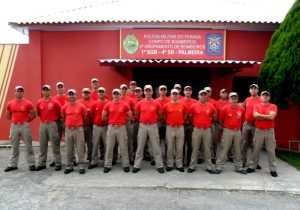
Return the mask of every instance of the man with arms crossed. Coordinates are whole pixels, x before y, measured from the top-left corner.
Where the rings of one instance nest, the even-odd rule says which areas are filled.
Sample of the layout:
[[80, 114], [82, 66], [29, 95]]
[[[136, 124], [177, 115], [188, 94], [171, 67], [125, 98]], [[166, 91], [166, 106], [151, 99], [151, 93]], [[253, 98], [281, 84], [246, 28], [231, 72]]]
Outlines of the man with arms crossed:
[[[259, 88], [257, 84], [251, 84], [249, 90], [251, 96], [245, 99], [243, 103], [244, 106], [246, 111], [245, 112], [245, 120], [243, 124], [242, 133], [241, 155], [243, 166], [244, 168], [247, 162], [247, 156], [248, 146], [254, 135], [255, 131], [255, 120], [253, 117], [253, 108], [255, 104], [261, 103], [261, 99], [258, 94], [259, 90]], [[259, 166], [258, 164], [256, 169], [261, 169], [261, 168], [260, 164]]]
[[253, 112], [253, 116], [255, 120], [255, 124], [256, 128], [253, 140], [254, 148], [249, 167], [246, 171], [250, 173], [254, 172], [259, 162], [259, 157], [261, 149], [263, 144], [265, 144], [268, 155], [268, 160], [270, 172], [271, 176], [276, 177], [278, 176], [277, 172], [275, 152], [276, 144], [274, 126], [275, 128], [275, 118], [277, 114], [277, 107], [275, 104], [269, 103], [271, 97], [269, 91], [262, 91], [261, 96], [262, 102], [254, 106]]

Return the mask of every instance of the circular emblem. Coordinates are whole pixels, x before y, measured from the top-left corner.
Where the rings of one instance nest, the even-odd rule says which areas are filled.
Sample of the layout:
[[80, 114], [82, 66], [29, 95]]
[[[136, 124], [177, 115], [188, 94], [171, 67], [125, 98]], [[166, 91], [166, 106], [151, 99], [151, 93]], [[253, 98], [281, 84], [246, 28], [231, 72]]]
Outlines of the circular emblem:
[[123, 41], [123, 45], [124, 49], [128, 54], [132, 54], [136, 52], [139, 46], [139, 42], [135, 35], [133, 34], [128, 34]]
[[48, 106], [48, 110], [52, 110], [54, 105], [52, 104], [54, 103], [49, 103]]
[[22, 106], [20, 107], [21, 111], [25, 111], [25, 106]]

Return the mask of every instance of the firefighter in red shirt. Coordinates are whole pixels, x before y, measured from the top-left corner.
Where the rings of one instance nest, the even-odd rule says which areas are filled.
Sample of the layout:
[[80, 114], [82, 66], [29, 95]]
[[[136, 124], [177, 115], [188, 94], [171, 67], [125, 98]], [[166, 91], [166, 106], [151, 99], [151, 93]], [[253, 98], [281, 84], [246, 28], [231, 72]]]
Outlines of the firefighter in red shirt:
[[[136, 117], [134, 113], [133, 120], [133, 146], [134, 156], [136, 155], [137, 145], [137, 138], [139, 126], [139, 121]], [[136, 106], [138, 102], [144, 99], [143, 96], [143, 92], [141, 87], [136, 87], [134, 91], [135, 95], [134, 102], [135, 106]]]
[[198, 95], [199, 97], [199, 102], [192, 104], [189, 111], [189, 116], [192, 120], [194, 128], [192, 135], [192, 145], [193, 149], [192, 152], [191, 161], [187, 172], [190, 173], [194, 172], [196, 168], [200, 144], [203, 143], [204, 149], [204, 154], [206, 167], [206, 171], [214, 175], [215, 171], [213, 168], [213, 165], [211, 161], [211, 139], [212, 133], [211, 131], [212, 123], [216, 118], [216, 111], [212, 104], [206, 102], [208, 94], [205, 90], [200, 90]]
[[153, 90], [151, 85], [145, 85], [144, 89], [145, 99], [139, 102], [136, 106], [136, 111], [135, 113], [140, 122], [138, 134], [138, 146], [135, 159], [134, 166], [132, 172], [135, 173], [139, 171], [141, 167], [141, 165], [143, 158], [144, 148], [147, 141], [148, 136], [153, 149], [153, 153], [158, 173], [164, 173], [163, 163], [162, 158], [157, 124], [158, 118], [160, 118], [162, 114], [162, 109], [159, 103], [152, 98]]
[[95, 100], [91, 99], [90, 95], [90, 91], [91, 92], [89, 88], [83, 88], [82, 91], [82, 96], [83, 98], [76, 100], [80, 103], [86, 107], [87, 113], [87, 120], [83, 122], [85, 123], [83, 124], [84, 136], [87, 149], [87, 159], [91, 164], [92, 157], [93, 143], [92, 145], [93, 126], [93, 121], [91, 115], [91, 110], [95, 102]]
[[[181, 95], [181, 85], [179, 84], [174, 84], [174, 89], [177, 89], [179, 92], [179, 100], [181, 100], [185, 97]], [[171, 98], [171, 97], [170, 96], [170, 98]]]
[[[166, 123], [164, 118], [160, 118], [162, 119], [159, 119], [157, 124], [159, 132], [159, 134], [160, 144], [164, 139], [165, 145], [165, 157], [167, 152], [166, 135]], [[167, 103], [171, 101], [171, 98], [169, 97], [167, 97], [167, 87], [164, 85], [160, 85], [159, 88], [159, 97], [154, 100], [157, 101], [158, 101], [162, 107]], [[155, 165], [155, 161], [153, 161], [152, 160], [151, 165]]]
[[242, 174], [246, 174], [245, 170], [243, 170], [240, 153], [240, 145], [242, 137], [241, 132], [241, 126], [243, 121], [245, 109], [240, 105], [238, 103], [238, 94], [235, 92], [231, 92], [229, 95], [230, 104], [222, 108], [219, 119], [220, 120], [220, 124], [224, 126], [221, 143], [221, 148], [220, 155], [216, 163], [216, 173], [219, 174], [222, 172], [223, 165], [225, 161], [227, 153], [230, 148], [232, 144], [234, 148], [234, 157], [235, 171]]
[[128, 104], [120, 100], [121, 94], [120, 89], [114, 89], [112, 92], [113, 96], [113, 100], [105, 105], [103, 109], [102, 116], [102, 121], [108, 121], [108, 125], [106, 142], [107, 144], [105, 158], [104, 168], [103, 173], [107, 173], [112, 169], [113, 152], [116, 142], [118, 143], [121, 152], [122, 162], [123, 169], [126, 173], [130, 171], [129, 165], [128, 148], [127, 135], [126, 124], [126, 120], [132, 120], [132, 113], [130, 108]]
[[39, 139], [40, 147], [39, 162], [36, 168], [37, 171], [44, 169], [46, 169], [46, 163], [48, 148], [48, 141], [51, 141], [53, 156], [54, 156], [55, 170], [57, 171], [61, 170], [62, 166], [61, 162], [60, 141], [58, 132], [57, 120], [61, 118], [61, 106], [59, 102], [51, 96], [51, 87], [48, 85], [44, 85], [42, 88], [42, 93], [43, 97], [37, 103], [37, 114], [40, 118], [39, 133]]
[[103, 86], [98, 89], [98, 94], [99, 98], [93, 105], [91, 109], [91, 117], [93, 120], [93, 132], [92, 141], [93, 145], [92, 160], [88, 167], [88, 169], [92, 169], [98, 165], [99, 155], [99, 150], [100, 142], [102, 142], [105, 150], [106, 146], [106, 142], [107, 128], [108, 122], [102, 120], [102, 112], [105, 105], [109, 102], [105, 97], [106, 90]]
[[[184, 136], [185, 136], [183, 152], [183, 162], [184, 164], [185, 155], [186, 153], [186, 165], [189, 166], [191, 158], [192, 150], [192, 135], [193, 127], [192, 123], [188, 117], [186, 121], [185, 120], [184, 131]], [[192, 98], [191, 99], [192, 91], [192, 87], [190, 86], [186, 86], [185, 85], [184, 90], [185, 97], [180, 100], [182, 102], [187, 106], [187, 114], [189, 111], [189, 109], [191, 105], [197, 102], [198, 101]], [[184, 148], [188, 147], [187, 148], [187, 149]]]
[[[130, 165], [132, 165], [134, 164], [134, 160], [133, 143], [133, 130], [132, 119], [126, 121], [126, 127], [128, 139], [128, 152]], [[134, 99], [129, 96], [128, 95], [128, 88], [126, 84], [121, 84], [120, 88], [121, 92], [121, 95], [120, 100], [128, 104], [130, 108], [133, 115], [134, 115], [135, 104], [134, 103]]]
[[91, 81], [91, 89], [90, 98], [93, 100], [98, 100], [98, 94], [99, 82], [97, 78], [92, 78]]
[[22, 137], [26, 147], [26, 156], [30, 171], [35, 171], [35, 160], [34, 153], [32, 145], [32, 132], [29, 123], [36, 118], [36, 115], [32, 103], [24, 98], [24, 88], [21, 86], [16, 86], [14, 94], [16, 98], [8, 102], [6, 108], [6, 118], [11, 120], [10, 135], [10, 140], [12, 147], [12, 151], [9, 162], [8, 167], [3, 171], [7, 172], [18, 169], [17, 167], [19, 156], [19, 147], [20, 137]]
[[[245, 99], [243, 103], [243, 105], [245, 108], [245, 120], [243, 124], [242, 133], [241, 157], [242, 159], [243, 166], [244, 168], [247, 162], [247, 154], [248, 148], [250, 143], [253, 138], [255, 131], [255, 120], [253, 117], [253, 109], [255, 105], [256, 104], [261, 103], [261, 97], [259, 97], [258, 92], [259, 92], [259, 88], [257, 84], [251, 84], [249, 88], [249, 91], [251, 96]], [[258, 164], [256, 169], [261, 169], [261, 166]]]
[[133, 99], [137, 98], [136, 97], [135, 94], [135, 90], [137, 86], [137, 85], [136, 81], [130, 81], [129, 86], [129, 88], [127, 92], [127, 95]]
[[[216, 101], [215, 102], [215, 107], [217, 111], [217, 120], [215, 123], [215, 133], [213, 134], [212, 149], [212, 163], [215, 164], [216, 158], [217, 148], [219, 136], [223, 131], [223, 127], [221, 123], [220, 125], [220, 117], [221, 109], [227, 105], [231, 104], [230, 103], [228, 100], [228, 91], [225, 89], [221, 89], [220, 92], [220, 99]], [[233, 151], [232, 153], [233, 147], [231, 146], [227, 154], [228, 159], [232, 160], [231, 159], [233, 156]]]
[[262, 102], [254, 105], [253, 112], [253, 116], [255, 120], [255, 124], [256, 128], [253, 140], [254, 148], [249, 167], [247, 170], [247, 173], [251, 173], [255, 171], [259, 162], [259, 154], [264, 143], [268, 154], [268, 162], [271, 176], [275, 177], [279, 176], [277, 175], [276, 168], [277, 170], [275, 153], [276, 143], [274, 127], [275, 127], [275, 118], [277, 114], [277, 106], [269, 102], [271, 97], [269, 91], [263, 91], [261, 94], [261, 98]]
[[80, 174], [85, 174], [85, 142], [84, 137], [83, 124], [87, 119], [87, 111], [85, 106], [75, 100], [77, 99], [76, 92], [74, 89], [69, 89], [68, 92], [69, 103], [65, 104], [62, 109], [62, 119], [65, 123], [66, 127], [65, 137], [67, 153], [67, 166], [64, 173], [67, 174], [73, 171], [74, 161], [73, 163], [74, 153], [74, 145], [75, 145], [79, 161], [78, 165]]
[[179, 91], [176, 89], [171, 89], [171, 101], [166, 104], [163, 108], [163, 113], [166, 119], [166, 125], [167, 123], [166, 132], [166, 138], [168, 147], [167, 150], [167, 166], [166, 171], [172, 171], [174, 166], [174, 156], [173, 152], [175, 148], [175, 165], [177, 170], [184, 173], [183, 162], [183, 156], [184, 134], [184, 122], [186, 121], [187, 113], [187, 106], [183, 102], [179, 101]]
[[[61, 107], [63, 107], [67, 102], [68, 104], [69, 100], [66, 94], [65, 93], [65, 86], [63, 82], [59, 81], [58, 83], [57, 81], [56, 87], [57, 95], [53, 97], [60, 103]], [[57, 147], [60, 147], [60, 142], [62, 141], [62, 137], [65, 136], [65, 125], [62, 121], [61, 116], [60, 116], [57, 121], [58, 130], [59, 140]], [[55, 166], [55, 162], [51, 162], [53, 163], [50, 163], [50, 167], [54, 167]], [[74, 157], [74, 166], [77, 166], [77, 161], [76, 163], [75, 155]]]
[[[211, 87], [205, 87], [204, 89], [207, 93], [207, 101], [205, 102], [209, 103], [215, 107], [215, 101], [212, 97], [211, 99], [212, 89]], [[200, 150], [198, 160], [198, 164], [201, 164], [203, 161], [204, 151], [204, 147], [201, 143], [200, 148]], [[213, 140], [215, 132], [215, 122], [213, 122], [211, 127], [212, 137], [211, 141], [212, 143], [210, 144], [213, 144]], [[216, 163], [215, 162], [215, 158], [212, 154], [212, 162]], [[212, 153], [212, 151], [210, 152]]]

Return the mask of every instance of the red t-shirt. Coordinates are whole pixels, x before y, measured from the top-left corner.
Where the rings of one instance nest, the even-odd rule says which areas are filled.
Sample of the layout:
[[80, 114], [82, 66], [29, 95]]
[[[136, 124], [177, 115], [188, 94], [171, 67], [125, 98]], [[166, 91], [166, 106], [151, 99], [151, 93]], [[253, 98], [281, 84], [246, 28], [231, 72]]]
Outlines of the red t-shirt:
[[18, 101], [15, 98], [7, 103], [6, 109], [10, 111], [12, 115], [12, 119], [11, 117], [12, 123], [24, 123], [29, 121], [29, 111], [32, 110], [33, 110], [33, 104], [29, 101], [25, 99]]
[[195, 127], [202, 128], [206, 128], [211, 127], [212, 123], [212, 119], [213, 115], [216, 115], [216, 110], [212, 104], [208, 103], [204, 104], [204, 105], [199, 102], [192, 104], [190, 108], [189, 113], [190, 114], [193, 116], [193, 126]]
[[69, 103], [65, 104], [62, 109], [62, 115], [65, 115], [65, 123], [66, 127], [78, 127], [83, 126], [83, 120], [87, 115], [87, 111], [85, 106], [80, 103], [77, 102], [76, 104], [72, 105]]
[[52, 98], [48, 99], [50, 100], [44, 100], [46, 99], [42, 98], [37, 102], [37, 113], [39, 117], [40, 115], [40, 121], [43, 122], [56, 121], [60, 115], [61, 113], [61, 104], [56, 99]]
[[130, 108], [128, 104], [124, 102], [120, 101], [119, 103], [116, 103], [112, 101], [106, 104], [103, 109], [104, 110], [108, 113], [108, 124], [113, 125], [124, 125], [126, 124], [127, 112], [130, 111]]
[[128, 95], [127, 96], [133, 99], [135, 99], [137, 97], [133, 94], [135, 93], [130, 92], [126, 94]]
[[[270, 104], [264, 105], [262, 104], [264, 103], [258, 103], [260, 104], [255, 104], [253, 109], [253, 113], [256, 112], [258, 112], [260, 114], [269, 115], [271, 111], [273, 111], [277, 113], [277, 106], [274, 104], [268, 103]], [[260, 129], [270, 129], [275, 127], [275, 120], [255, 120], [255, 126]]]
[[98, 94], [98, 92], [93, 90], [90, 92], [90, 98], [93, 100], [98, 100], [99, 99]]
[[174, 103], [171, 101], [172, 102], [168, 102], [163, 108], [163, 113], [166, 117], [166, 121], [167, 125], [175, 126], [179, 126], [184, 124], [184, 117], [187, 112], [187, 106], [182, 102]]
[[107, 125], [108, 123], [107, 121], [103, 121], [102, 118], [102, 113], [104, 106], [108, 103], [110, 102], [108, 100], [102, 101], [98, 101], [100, 100], [96, 101], [92, 107], [91, 111], [91, 115], [95, 118], [93, 118], [93, 122], [94, 124], [99, 126], [100, 125]]
[[[90, 99], [91, 99], [95, 101], [99, 100], [98, 93], [97, 91], [91, 90], [90, 95]], [[104, 98], [107, 99], [109, 98], [105, 95]]]
[[92, 108], [95, 103], [95, 100], [91, 99], [89, 100], [85, 100], [82, 98], [83, 99], [78, 99], [77, 102], [82, 104], [86, 107], [87, 111], [87, 119], [84, 123], [84, 125], [90, 125], [94, 122], [92, 122], [91, 114], [90, 112]]
[[179, 100], [184, 103], [187, 107], [187, 109], [189, 109], [191, 105], [197, 102], [198, 101], [192, 98], [189, 99], [191, 100], [187, 100], [184, 96], [182, 99]]
[[[184, 103], [187, 107], [187, 113], [189, 113], [190, 106], [195, 103], [197, 103], [197, 100], [196, 100], [192, 98], [191, 97], [188, 101], [184, 96], [180, 101]], [[193, 123], [192, 122], [191, 123], [189, 119], [188, 118], [186, 123], [189, 124]]]
[[60, 102], [62, 108], [67, 102], [68, 104], [69, 100], [67, 96], [66, 95], [60, 96], [61, 95], [57, 95], [53, 97], [56, 99], [59, 103]]
[[166, 103], [167, 103], [171, 101], [172, 100], [168, 97], [164, 97], [166, 98], [162, 99], [159, 97], [160, 98], [156, 98], [155, 101], [158, 101], [160, 104], [162, 108]]
[[217, 111], [217, 121], [220, 121], [220, 113], [223, 107], [225, 107], [225, 106], [230, 104], [231, 103], [227, 100], [223, 101], [222, 100], [218, 100], [216, 101], [215, 102], [215, 107]]
[[[143, 100], [144, 100], [144, 98], [138, 99], [139, 98], [135, 98], [133, 99], [135, 108], [137, 104], [137, 103]], [[136, 117], [135, 113], [133, 113], [133, 118], [134, 120], [138, 120]]]
[[214, 107], [216, 102], [213, 98], [209, 97], [211, 98], [208, 98], [206, 102], [212, 104]]
[[134, 100], [130, 97], [127, 95], [125, 96], [120, 98], [120, 101], [122, 101], [128, 104], [132, 112], [134, 112], [135, 107]]
[[133, 100], [135, 107], [137, 103], [144, 99], [143, 96], [141, 99], [135, 98]]
[[240, 105], [236, 105], [238, 106], [234, 107], [230, 104], [222, 108], [220, 115], [220, 121], [221, 119], [224, 123], [223, 124], [224, 128], [233, 129], [240, 129], [244, 118], [245, 108]]
[[158, 111], [162, 110], [162, 108], [159, 102], [155, 100], [148, 101], [144, 100], [141, 100], [136, 106], [136, 112], [140, 114], [140, 119], [138, 120], [142, 123], [149, 124], [157, 123], [158, 115]]
[[[161, 106], [163, 108], [165, 104], [166, 104], [171, 101], [171, 98], [170, 97], [166, 97], [163, 99], [162, 100], [159, 96], [159, 98], [156, 98], [155, 101], [159, 102], [159, 103]], [[160, 121], [164, 121], [162, 118]]]
[[254, 98], [250, 97], [248, 97], [248, 99], [247, 97], [243, 103], [244, 106], [246, 110], [245, 115], [245, 121], [249, 122], [250, 123], [254, 124], [255, 121], [253, 117], [253, 108], [255, 104], [261, 103], [261, 98], [259, 97]]

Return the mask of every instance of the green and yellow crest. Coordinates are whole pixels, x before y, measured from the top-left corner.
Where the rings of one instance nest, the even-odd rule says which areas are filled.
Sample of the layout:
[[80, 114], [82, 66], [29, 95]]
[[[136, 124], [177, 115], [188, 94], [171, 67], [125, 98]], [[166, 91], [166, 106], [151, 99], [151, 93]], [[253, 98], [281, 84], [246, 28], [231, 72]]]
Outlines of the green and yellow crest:
[[128, 54], [132, 54], [136, 52], [139, 46], [139, 42], [135, 35], [133, 34], [129, 34], [124, 38], [123, 42], [123, 46], [125, 50]]

